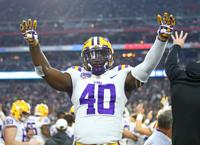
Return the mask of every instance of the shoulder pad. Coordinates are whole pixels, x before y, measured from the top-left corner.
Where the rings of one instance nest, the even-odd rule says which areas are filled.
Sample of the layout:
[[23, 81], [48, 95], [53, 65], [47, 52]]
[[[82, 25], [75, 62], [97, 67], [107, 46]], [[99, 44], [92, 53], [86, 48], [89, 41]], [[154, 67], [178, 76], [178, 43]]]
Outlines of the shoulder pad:
[[71, 69], [81, 72], [82, 71], [82, 67], [78, 66], [72, 66], [70, 67], [66, 70]]
[[16, 120], [13, 118], [9, 116], [5, 118], [7, 119], [4, 120], [4, 124], [5, 128], [7, 126], [18, 126], [16, 124]]
[[122, 70], [129, 67], [129, 65], [128, 65], [122, 64], [124, 65], [118, 65], [117, 67], [118, 71]]

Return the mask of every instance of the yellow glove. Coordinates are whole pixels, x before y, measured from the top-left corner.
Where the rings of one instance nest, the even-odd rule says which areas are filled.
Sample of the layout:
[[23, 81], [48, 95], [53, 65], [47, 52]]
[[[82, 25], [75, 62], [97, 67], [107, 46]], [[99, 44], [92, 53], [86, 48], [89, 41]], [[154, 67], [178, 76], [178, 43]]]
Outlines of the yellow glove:
[[157, 20], [159, 24], [160, 25], [158, 31], [157, 29], [158, 39], [164, 42], [168, 40], [171, 35], [172, 35], [175, 24], [176, 26], [176, 21], [173, 15], [171, 14], [169, 15], [166, 11], [163, 16], [162, 18], [162, 16], [158, 14], [157, 16]]
[[38, 35], [36, 31], [37, 25], [37, 20], [32, 21], [31, 19], [28, 19], [28, 21], [23, 20], [21, 24], [20, 25], [20, 31], [21, 31], [23, 35], [25, 40], [26, 40], [30, 47], [33, 47], [39, 44], [39, 42]]

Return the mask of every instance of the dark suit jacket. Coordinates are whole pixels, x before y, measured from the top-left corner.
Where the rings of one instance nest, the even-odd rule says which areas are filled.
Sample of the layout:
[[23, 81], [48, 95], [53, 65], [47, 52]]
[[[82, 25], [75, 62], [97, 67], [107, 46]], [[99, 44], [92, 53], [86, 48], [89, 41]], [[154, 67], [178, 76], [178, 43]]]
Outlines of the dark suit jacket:
[[175, 145], [200, 145], [200, 76], [193, 76], [183, 69], [181, 69], [179, 64], [178, 62], [178, 58], [180, 58], [181, 49], [179, 45], [174, 45], [176, 46], [173, 46], [167, 57], [165, 65], [166, 73], [170, 82], [170, 87], [172, 104], [173, 122], [173, 133], [172, 144]]
[[64, 132], [57, 131], [59, 132], [57, 133], [50, 138], [50, 139], [45, 142], [45, 145], [72, 145], [73, 143], [73, 139], [72, 139]]

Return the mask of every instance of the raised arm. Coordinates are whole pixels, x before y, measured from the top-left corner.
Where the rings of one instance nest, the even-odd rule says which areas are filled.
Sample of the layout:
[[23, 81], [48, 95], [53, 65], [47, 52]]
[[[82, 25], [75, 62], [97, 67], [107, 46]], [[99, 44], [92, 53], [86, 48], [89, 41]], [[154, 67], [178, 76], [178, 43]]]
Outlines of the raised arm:
[[60, 71], [56, 69], [51, 67], [47, 59], [44, 54], [40, 48], [40, 46], [38, 36], [36, 30], [37, 26], [37, 22], [36, 20], [32, 21], [30, 18], [28, 21], [23, 20], [21, 24], [20, 25], [20, 29], [26, 41], [28, 42], [30, 51], [35, 69], [36, 73], [40, 76], [44, 78], [52, 87], [60, 91], [64, 91], [69, 93], [70, 96], [72, 92], [72, 85], [71, 76], [67, 73], [63, 73]]
[[165, 62], [165, 70], [167, 75], [170, 80], [171, 80], [177, 76], [180, 72], [181, 71], [179, 65], [178, 61], [180, 52], [182, 47], [184, 46], [185, 40], [187, 37], [188, 33], [183, 34], [183, 31], [181, 31], [179, 36], [177, 32], [175, 32], [175, 35], [172, 35], [173, 43], [173, 45], [169, 52]]
[[163, 19], [159, 14], [157, 17], [159, 24], [160, 25], [158, 30], [157, 33], [158, 34], [154, 43], [151, 48], [148, 52], [143, 62], [138, 65], [131, 70], [127, 76], [126, 81], [125, 90], [129, 91], [130, 90], [140, 87], [143, 83], [146, 83], [151, 73], [159, 63], [162, 57], [166, 47], [167, 41], [171, 35], [173, 31], [173, 28], [175, 24], [175, 17], [174, 19], [173, 15], [169, 15], [168, 13], [164, 13]]

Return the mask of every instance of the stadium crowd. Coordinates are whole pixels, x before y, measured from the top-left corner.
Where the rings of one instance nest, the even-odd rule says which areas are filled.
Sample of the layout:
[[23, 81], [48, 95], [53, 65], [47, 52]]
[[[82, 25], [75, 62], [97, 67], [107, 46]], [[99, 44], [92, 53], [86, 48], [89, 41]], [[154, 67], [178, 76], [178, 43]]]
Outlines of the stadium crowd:
[[[158, 2], [154, 0], [150, 2], [144, 1], [133, 1], [129, 0], [125, 2], [118, 0], [114, 2], [110, 0], [108, 1], [104, 0], [100, 1], [96, 0], [92, 1], [92, 2], [88, 0], [84, 1], [79, 0], [67, 2], [63, 0], [48, 1], [48, 0], [41, 1], [37, 0], [33, 2], [29, 0], [23, 0], [19, 2], [9, 2], [5, 0], [1, 0], [0, 5], [1, 11], [0, 15], [1, 19], [0, 26], [0, 46], [19, 46], [24, 45], [23, 40], [19, 35], [19, 23], [22, 19], [26, 19], [30, 18], [39, 20], [38, 31], [42, 45], [55, 45], [78, 44], [83, 42], [91, 36], [98, 35], [109, 37], [112, 43], [127, 43], [140, 42], [141, 39], [145, 42], [153, 42], [157, 26], [155, 19], [158, 13], [163, 13], [163, 11], [169, 11], [175, 15], [177, 20], [177, 29], [182, 29], [191, 32], [188, 42], [192, 41], [191, 37], [195, 38], [196, 42], [200, 40], [200, 38], [198, 34], [200, 18], [198, 14], [199, 10], [198, 8], [200, 4], [199, 1], [195, 0], [190, 1], [184, 0], [185, 1], [178, 0], [175, 5], [170, 1], [165, 2], [161, 1]], [[154, 6], [149, 7], [150, 4]], [[159, 6], [162, 5], [162, 8]]]
[[[64, 93], [57, 91], [49, 86], [42, 80], [31, 80], [31, 84], [29, 80], [8, 80], [6, 81], [0, 81], [1, 94], [0, 99], [1, 97], [0, 103], [1, 102], [2, 109], [6, 116], [10, 114], [10, 110], [12, 105], [15, 101], [23, 99], [24, 100], [31, 105], [31, 110], [32, 114], [34, 114], [35, 109], [34, 109], [37, 105], [42, 103], [47, 104], [49, 112], [48, 117], [51, 123], [51, 126], [54, 125], [58, 118], [58, 114], [63, 112], [66, 117], [64, 118], [68, 121], [68, 125], [72, 121], [72, 117], [70, 117], [68, 112], [73, 111], [71, 108], [72, 104], [68, 95]], [[151, 130], [154, 125], [158, 111], [163, 107], [162, 98], [169, 96], [169, 81], [162, 78], [160, 79], [155, 79], [151, 78], [150, 81], [141, 88], [133, 92], [127, 104], [127, 108], [124, 114], [124, 126], [126, 130], [127, 123], [130, 123], [129, 119], [136, 120], [138, 114], [144, 114], [144, 118], [148, 119], [148, 115], [150, 118], [148, 124], [146, 127], [147, 130]], [[129, 130], [135, 133], [138, 138], [135, 140], [131, 141], [130, 145], [142, 145], [146, 139], [147, 136], [149, 136], [147, 132], [146, 136], [142, 131], [140, 135], [140, 130], [135, 128], [134, 130]], [[121, 143], [125, 145], [129, 142], [125, 136]], [[68, 130], [68, 135], [73, 137], [72, 132]], [[52, 129], [51, 132], [55, 132], [55, 129]], [[168, 105], [171, 103], [169, 99]]]
[[[153, 0], [148, 2], [144, 0], [142, 1], [133, 1], [129, 0], [125, 2], [121, 2], [120, 0], [117, 0], [114, 2], [110, 0], [109, 1], [105, 0], [100, 1], [96, 0], [92, 1], [87, 0], [83, 1], [79, 0], [73, 1], [68, 1], [60, 0], [50, 1], [46, 0], [42, 1], [37, 0], [33, 2], [29, 0], [23, 0], [19, 2], [14, 2], [10, 3], [5, 0], [0, 1], [1, 11], [2, 9], [1, 15], [2, 21], [18, 21], [26, 14], [27, 17], [36, 17], [42, 20], [54, 20], [65, 19], [63, 20], [72, 19], [103, 18], [109, 18], [130, 17], [130, 15], [134, 17], [147, 16], [152, 16], [159, 12], [163, 10], [168, 11], [175, 13], [180, 16], [186, 16], [197, 15], [199, 11], [198, 6], [200, 4], [198, 0], [193, 0], [189, 2], [186, 0], [183, 1], [179, 0], [176, 1], [176, 5], [171, 1], [166, 2]], [[153, 6], [153, 10], [150, 6], [149, 5]], [[110, 7], [104, 7], [109, 6]]]
[[[17, 52], [7, 53], [3, 52], [5, 53], [0, 53], [0, 71], [34, 71], [34, 70], [30, 54], [27, 52]], [[45, 53], [50, 62], [51, 65], [56, 68], [64, 71], [69, 67], [72, 65], [81, 65], [82, 60], [81, 59], [80, 55], [80, 51], [46, 51]], [[135, 66], [141, 62], [144, 58], [144, 57], [148, 50], [125, 50], [127, 51], [120, 50], [116, 50], [114, 56], [116, 58], [114, 64], [116, 66], [120, 64], [128, 64], [132, 66]], [[198, 60], [200, 57], [200, 53], [199, 49], [184, 49], [183, 52], [182, 59], [186, 60], [186, 63], [191, 60], [196, 59]], [[167, 55], [168, 49], [166, 49], [165, 53], [159, 65], [158, 65], [157, 69], [164, 69], [164, 62]], [[129, 54], [133, 54], [132, 56], [128, 57]], [[125, 57], [122, 55], [127, 54]]]

